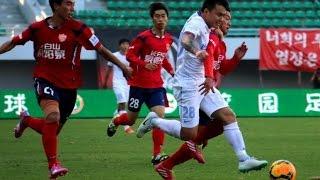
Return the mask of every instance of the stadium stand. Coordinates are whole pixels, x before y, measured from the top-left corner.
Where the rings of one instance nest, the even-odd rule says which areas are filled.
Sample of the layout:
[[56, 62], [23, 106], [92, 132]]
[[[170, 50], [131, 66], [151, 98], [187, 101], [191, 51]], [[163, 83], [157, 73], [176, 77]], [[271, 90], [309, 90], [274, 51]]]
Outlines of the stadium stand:
[[[232, 0], [231, 5], [233, 16], [232, 24], [233, 28], [230, 34], [233, 36], [248, 36], [257, 35], [257, 28], [266, 27], [284, 27], [289, 28], [293, 27], [298, 28], [315, 28], [320, 27], [320, 3], [316, 0], [307, 0], [303, 1], [299, 0], [272, 0], [268, 1], [252, 0]], [[103, 0], [107, 3], [106, 8], [99, 10], [84, 10], [76, 12], [76, 17], [82, 19], [89, 25], [95, 27], [106, 27], [129, 28], [134, 28], [149, 27], [151, 23], [148, 17], [147, 7], [153, 1], [147, 0], [130, 1], [118, 0]], [[200, 1], [193, 0], [189, 1], [183, 0], [172, 0], [166, 3], [170, 10], [170, 15], [169, 28], [174, 29], [181, 28], [191, 13], [195, 11], [200, 7], [201, 3]]]
[[15, 30], [25, 26], [26, 22], [25, 18], [22, 15], [19, 9], [19, 6], [17, 2], [16, 1], [8, 0], [1, 0], [0, 9], [0, 36], [6, 36], [10, 34], [11, 34], [11, 32]]

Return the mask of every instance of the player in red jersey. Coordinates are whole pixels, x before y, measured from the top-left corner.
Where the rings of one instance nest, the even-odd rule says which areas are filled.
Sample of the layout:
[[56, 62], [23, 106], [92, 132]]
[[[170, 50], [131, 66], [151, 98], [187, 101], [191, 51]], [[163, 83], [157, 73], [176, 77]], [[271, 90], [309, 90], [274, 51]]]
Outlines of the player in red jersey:
[[[166, 91], [163, 87], [163, 81], [161, 75], [161, 69], [162, 67], [173, 76], [174, 71], [171, 65], [168, 61], [167, 53], [171, 46], [173, 39], [171, 35], [165, 31], [168, 20], [168, 11], [165, 5], [161, 3], [152, 3], [150, 6], [150, 15], [153, 21], [153, 27], [140, 33], [131, 43], [127, 54], [127, 58], [133, 70], [132, 78], [128, 82], [130, 86], [130, 89], [128, 105], [128, 113], [122, 114], [111, 121], [107, 128], [107, 133], [110, 137], [114, 135], [118, 126], [121, 125], [133, 125], [138, 117], [139, 112], [143, 103], [145, 102], [150, 111], [157, 113], [160, 117], [164, 117], [165, 113]], [[154, 146], [152, 163], [156, 164], [167, 157], [167, 155], [163, 156], [161, 154], [161, 150], [164, 140], [164, 134], [160, 129], [154, 128], [152, 134]]]
[[[224, 132], [224, 125], [222, 120], [218, 117], [214, 117], [214, 121], [202, 111], [200, 109], [200, 116], [198, 133], [196, 138], [192, 141], [188, 141], [183, 144], [178, 151], [177, 151], [167, 159], [156, 166], [155, 169], [164, 179], [170, 180], [174, 178], [172, 172], [173, 167], [177, 165], [185, 162], [193, 158], [197, 160], [200, 164], [205, 162], [202, 154], [195, 156], [195, 154], [190, 147], [197, 147], [193, 144], [202, 145], [203, 149], [207, 144], [209, 139], [213, 138], [220, 135]], [[222, 76], [225, 75], [233, 71], [237, 66], [247, 51], [247, 47], [244, 43], [236, 49], [235, 54], [231, 60], [226, 60], [226, 46], [223, 40], [223, 36], [227, 34], [229, 29], [231, 25], [231, 15], [229, 11], [227, 11], [225, 16], [222, 20], [220, 28], [213, 30], [210, 35], [210, 40], [209, 44], [207, 48], [209, 57], [214, 57], [213, 63], [214, 69], [213, 74], [213, 78], [216, 82], [215, 87], [219, 88]], [[218, 48], [213, 49], [214, 46], [218, 46]]]
[[51, 179], [64, 175], [68, 172], [67, 168], [62, 167], [57, 157], [57, 136], [74, 108], [77, 94], [77, 89], [81, 84], [80, 50], [82, 46], [88, 49], [94, 49], [105, 58], [118, 65], [128, 77], [131, 73], [130, 68], [121, 63], [112, 53], [101, 44], [99, 40], [87, 26], [81, 22], [73, 19], [72, 15], [74, 11], [75, 0], [49, 0], [53, 15], [42, 21], [33, 23], [19, 35], [1, 45], [0, 50], [0, 54], [4, 53], [11, 50], [17, 45], [23, 45], [29, 40], [34, 42], [34, 56], [36, 60], [36, 64], [33, 73], [35, 90], [38, 102], [44, 114], [44, 118], [36, 118], [32, 117], [25, 111], [20, 113], [20, 121], [14, 130], [15, 137], [19, 138], [27, 127], [31, 128], [42, 135], [42, 142], [46, 156], [48, 161], [49, 175]]

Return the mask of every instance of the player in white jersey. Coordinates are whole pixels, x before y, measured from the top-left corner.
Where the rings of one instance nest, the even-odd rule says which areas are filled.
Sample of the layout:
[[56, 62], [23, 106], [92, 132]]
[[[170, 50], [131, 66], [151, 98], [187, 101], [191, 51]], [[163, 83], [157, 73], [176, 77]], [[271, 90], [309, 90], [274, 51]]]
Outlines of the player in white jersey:
[[[229, 9], [229, 4], [227, 0], [205, 0], [200, 11], [193, 14], [187, 21], [182, 30], [179, 38], [178, 51], [178, 62], [181, 63], [178, 68], [175, 75], [173, 89], [174, 87], [174, 95], [178, 102], [180, 115], [180, 121], [173, 120], [167, 121], [158, 118], [154, 118], [154, 113], [149, 113], [145, 120], [139, 127], [136, 136], [141, 137], [149, 130], [150, 126], [154, 126], [158, 127], [168, 134], [177, 138], [184, 140], [192, 140], [197, 136], [199, 120], [199, 111], [203, 97], [206, 92], [201, 92], [202, 87], [210, 87], [204, 89], [211, 89], [213, 86], [213, 78], [205, 78], [204, 69], [204, 64], [203, 60], [208, 56], [206, 49], [209, 41], [210, 27], [217, 27], [227, 9]], [[154, 120], [157, 122], [148, 123], [152, 121]]]
[[[126, 79], [123, 75], [123, 73], [121, 69], [109, 61], [108, 64], [109, 68], [106, 74], [107, 74], [108, 77], [110, 74], [110, 69], [113, 69], [112, 87], [116, 97], [117, 101], [117, 108], [114, 114], [114, 116], [119, 116], [120, 114], [127, 113], [126, 110], [126, 102], [128, 102], [129, 92], [129, 86]], [[122, 63], [128, 66], [129, 66], [129, 63], [126, 58], [126, 54], [128, 50], [130, 41], [127, 39], [120, 39], [119, 42], [119, 51], [113, 53]], [[134, 133], [134, 131], [130, 126], [126, 125], [124, 128], [125, 132], [129, 134]]]
[[[228, 5], [222, 6], [227, 1], [211, 0], [205, 0], [202, 7], [201, 11], [191, 16], [186, 23], [180, 35], [180, 42], [182, 46], [179, 47], [178, 56], [180, 60], [181, 64], [176, 72], [175, 79], [174, 93], [179, 105], [181, 123], [174, 120], [167, 121], [156, 116], [156, 114], [150, 113], [138, 128], [137, 133], [138, 137], [142, 137], [144, 133], [148, 132], [150, 127], [158, 127], [168, 134], [183, 140], [193, 140], [198, 133], [199, 115], [199, 108], [209, 117], [213, 117], [222, 121], [225, 137], [232, 146], [239, 160], [239, 170], [243, 172], [256, 169], [260, 169], [266, 165], [268, 161], [262, 160], [257, 160], [248, 155], [245, 148], [245, 144], [234, 114], [222, 97], [219, 91], [213, 87], [212, 79], [205, 77], [203, 61], [197, 55], [202, 52], [202, 49], [206, 49], [209, 40], [210, 28], [205, 25], [210, 25], [204, 16], [205, 10], [213, 12], [216, 11], [217, 18], [221, 12], [223, 17], [230, 10]], [[191, 148], [194, 152], [194, 158], [201, 156], [195, 145]], [[246, 47], [244, 47], [240, 60], [246, 52]], [[219, 12], [219, 6], [224, 7], [224, 11]], [[188, 45], [185, 39], [192, 39]], [[211, 27], [215, 27], [214, 23]]]

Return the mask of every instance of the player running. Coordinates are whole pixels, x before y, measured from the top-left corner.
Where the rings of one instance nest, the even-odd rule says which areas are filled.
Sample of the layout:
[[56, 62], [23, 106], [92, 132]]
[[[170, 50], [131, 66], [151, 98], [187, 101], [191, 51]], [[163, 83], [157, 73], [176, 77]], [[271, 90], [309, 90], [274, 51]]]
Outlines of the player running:
[[50, 179], [54, 179], [67, 173], [68, 169], [63, 167], [58, 160], [57, 146], [58, 134], [74, 108], [78, 89], [82, 82], [81, 77], [80, 54], [82, 46], [88, 49], [94, 49], [105, 58], [118, 65], [128, 77], [131, 73], [130, 68], [121, 63], [112, 53], [101, 44], [99, 40], [85, 24], [72, 18], [74, 10], [75, 0], [49, 0], [53, 15], [39, 22], [33, 23], [19, 35], [1, 45], [0, 50], [0, 54], [4, 53], [11, 50], [17, 45], [23, 45], [29, 40], [34, 42], [34, 56], [36, 60], [35, 68], [33, 73], [35, 90], [39, 105], [43, 112], [45, 118], [36, 118], [32, 117], [25, 111], [20, 113], [20, 121], [14, 130], [14, 134], [16, 138], [20, 138], [27, 127], [32, 128], [42, 136], [42, 143], [48, 162], [49, 175]]
[[[114, 117], [116, 117], [120, 115], [120, 114], [127, 113], [126, 110], [126, 103], [128, 102], [129, 92], [129, 86], [126, 79], [123, 74], [122, 70], [117, 66], [110, 62], [108, 62], [108, 66], [109, 66], [107, 73], [106, 71], [107, 76], [106, 78], [107, 80], [110, 74], [112, 68], [113, 72], [112, 81], [112, 86], [117, 102], [117, 109], [114, 114]], [[118, 45], [119, 43], [119, 51], [113, 53], [122, 63], [127, 65], [128, 66], [129, 66], [129, 62], [127, 61], [126, 56], [129, 46], [130, 41], [127, 39], [120, 39]], [[135, 132], [134, 131], [130, 126], [126, 125], [124, 126], [124, 130], [127, 134], [131, 134]]]
[[[193, 141], [188, 141], [183, 144], [178, 151], [177, 151], [166, 160], [157, 165], [154, 169], [165, 179], [173, 179], [172, 171], [173, 167], [184, 162], [194, 158], [200, 163], [205, 163], [204, 159], [202, 155], [194, 156], [194, 153], [190, 147], [194, 147], [194, 144], [203, 144], [203, 149], [207, 144], [207, 140], [222, 134], [224, 132], [223, 121], [218, 116], [211, 118], [204, 112], [200, 110], [200, 119], [198, 133], [196, 139]], [[231, 15], [229, 11], [227, 11], [225, 16], [222, 18], [222, 22], [220, 28], [211, 31], [210, 37], [210, 41], [207, 49], [209, 54], [209, 59], [213, 53], [214, 74], [213, 78], [217, 82], [221, 82], [221, 75], [219, 74], [225, 75], [231, 72], [236, 68], [240, 61], [244, 56], [247, 50], [247, 48], [244, 43], [239, 47], [235, 51], [233, 58], [230, 60], [226, 60], [226, 46], [223, 40], [223, 36], [227, 35], [229, 29], [231, 25]], [[268, 162], [264, 161], [257, 161], [249, 157], [248, 156], [248, 160], [252, 163], [245, 163], [238, 156], [239, 160], [239, 168], [240, 172], [247, 172], [253, 170], [258, 170], [266, 166]], [[209, 50], [214, 44], [218, 45], [214, 52]], [[219, 87], [219, 84], [215, 84], [215, 87]], [[239, 152], [234, 148], [235, 153]], [[215, 89], [215, 93], [219, 92]], [[257, 165], [258, 162], [261, 163]]]
[[[152, 3], [149, 8], [150, 15], [153, 21], [153, 27], [140, 33], [131, 43], [127, 54], [127, 58], [130, 63], [130, 65], [133, 69], [133, 77], [128, 81], [130, 88], [128, 106], [128, 113], [122, 114], [111, 121], [107, 128], [107, 133], [110, 137], [114, 135], [119, 125], [133, 125], [138, 117], [142, 104], [145, 103], [151, 112], [155, 112], [160, 117], [164, 117], [165, 113], [166, 97], [166, 91], [163, 87], [163, 81], [161, 75], [161, 70], [162, 66], [169, 74], [173, 75], [174, 71], [171, 65], [168, 61], [168, 55], [167, 54], [173, 41], [173, 37], [165, 31], [168, 21], [168, 11], [166, 7], [163, 3]], [[153, 143], [153, 154], [152, 163], [155, 164], [168, 157], [167, 155], [161, 156], [161, 150], [164, 140], [164, 134], [159, 128], [154, 128], [152, 133]]]

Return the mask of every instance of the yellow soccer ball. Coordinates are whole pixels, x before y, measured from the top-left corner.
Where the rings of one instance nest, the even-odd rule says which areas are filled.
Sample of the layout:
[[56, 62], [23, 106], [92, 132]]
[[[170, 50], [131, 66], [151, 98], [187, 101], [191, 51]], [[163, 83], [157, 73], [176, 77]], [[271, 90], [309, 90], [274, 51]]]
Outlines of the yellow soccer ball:
[[270, 167], [269, 175], [271, 180], [295, 180], [296, 178], [296, 171], [295, 167], [290, 161], [286, 160], [278, 160], [274, 162], [273, 162], [271, 166]]

